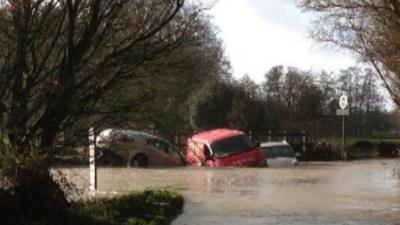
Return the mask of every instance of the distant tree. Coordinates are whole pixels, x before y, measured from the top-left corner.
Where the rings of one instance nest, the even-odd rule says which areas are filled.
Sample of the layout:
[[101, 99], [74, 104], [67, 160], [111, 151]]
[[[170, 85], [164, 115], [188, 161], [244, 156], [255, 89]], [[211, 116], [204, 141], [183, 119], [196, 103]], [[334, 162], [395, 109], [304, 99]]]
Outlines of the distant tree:
[[302, 91], [306, 89], [308, 85], [311, 85], [313, 81], [310, 75], [295, 68], [289, 67], [285, 75], [282, 85], [282, 91], [283, 101], [286, 106], [289, 113], [289, 118], [293, 120], [296, 116], [296, 107], [300, 99]]
[[216, 128], [221, 127], [228, 127], [243, 130], [247, 132], [251, 131], [255, 135], [257, 136], [268, 131], [274, 123], [270, 123], [270, 117], [266, 107], [262, 99], [257, 95], [259, 87], [256, 83], [246, 76], [241, 79], [228, 82], [225, 80], [219, 80], [211, 82], [202, 89], [194, 94], [191, 99], [191, 124], [195, 130]]
[[235, 96], [235, 91], [233, 87], [229, 84], [222, 82], [216, 81], [218, 82], [211, 82], [196, 93], [194, 93], [191, 99], [190, 120], [192, 125], [195, 130], [216, 128], [221, 127], [229, 127], [228, 115], [231, 112]]
[[324, 101], [323, 96], [324, 98], [323, 93], [319, 87], [313, 84], [308, 84], [303, 90], [300, 94], [299, 100], [298, 101], [295, 106], [296, 110], [297, 119], [299, 120], [312, 121], [316, 121], [322, 118], [323, 114], [323, 106], [322, 106]]
[[[303, 112], [304, 108], [301, 103], [305, 104], [307, 100], [304, 98], [311, 97], [312, 93], [307, 91], [318, 91], [317, 95], [321, 94], [315, 85], [312, 76], [307, 72], [301, 71], [292, 67], [286, 69], [281, 66], [277, 67], [273, 67], [266, 75], [266, 79], [262, 85], [262, 95], [269, 106], [269, 109], [275, 112], [274, 114], [280, 115], [281, 120], [295, 120], [298, 118], [304, 119], [306, 112]], [[318, 103], [320, 106], [322, 103]], [[321, 110], [319, 107], [317, 110]]]
[[282, 91], [281, 82], [283, 78], [284, 74], [284, 67], [282, 66], [275, 66], [270, 69], [265, 75], [265, 80], [262, 85], [262, 88], [263, 96], [266, 100], [281, 101], [282, 95]]
[[236, 127], [248, 132], [251, 132], [254, 136], [258, 136], [266, 132], [272, 128], [274, 123], [270, 123], [270, 116], [268, 112], [267, 113], [268, 107], [264, 103], [261, 97], [260, 86], [253, 81], [247, 74], [240, 79], [234, 83], [235, 96], [233, 101], [232, 108], [228, 116], [228, 119], [231, 127]]
[[324, 71], [322, 71], [322, 72], [318, 74], [317, 80], [316, 82], [322, 92], [323, 103], [322, 104], [322, 111], [323, 115], [327, 116], [328, 115], [335, 115], [338, 104], [338, 97], [340, 94], [338, 92], [336, 80], [336, 74], [334, 73], [328, 73]]
[[345, 93], [350, 97], [349, 104], [351, 115], [348, 119], [349, 135], [371, 135], [375, 131], [390, 130], [390, 116], [385, 112], [377, 78], [372, 70], [354, 67], [335, 73], [321, 72], [317, 74], [309, 71], [304, 71], [290, 67], [277, 66], [272, 68], [266, 73], [264, 83], [256, 84], [248, 75], [236, 80], [215, 80], [198, 92], [190, 99], [192, 103], [190, 112], [193, 129], [205, 129], [219, 127], [231, 127], [253, 132], [257, 136], [266, 136], [269, 130], [289, 130], [294, 131], [307, 130], [313, 136], [324, 136], [337, 135], [341, 128], [341, 120], [336, 115], [336, 111], [339, 107], [338, 101], [341, 94]]
[[167, 58], [163, 58], [163, 64], [149, 64], [150, 70], [156, 70], [161, 75], [162, 79], [153, 80], [149, 80], [157, 96], [149, 103], [150, 112], [145, 115], [150, 118], [143, 120], [149, 124], [155, 124], [154, 128], [158, 131], [164, 134], [168, 134], [190, 130], [189, 121], [190, 104], [191, 104], [189, 96], [193, 93], [199, 90], [208, 82], [212, 82], [221, 78], [228, 76], [230, 67], [229, 63], [225, 58], [221, 42], [217, 37], [216, 30], [210, 21], [210, 19], [203, 14], [199, 14], [194, 22], [192, 22], [192, 31], [183, 44], [173, 51]]
[[262, 88], [262, 92], [261, 94], [263, 98], [264, 103], [267, 105], [268, 111], [274, 121], [282, 121], [288, 117], [288, 112], [286, 107], [283, 103], [283, 95], [282, 91], [283, 87], [283, 80], [285, 75], [284, 66], [275, 66], [270, 69], [265, 75], [265, 81], [261, 84]]
[[338, 89], [343, 93], [346, 93], [349, 97], [349, 108], [351, 111], [351, 120], [352, 125], [350, 129], [353, 135], [371, 134], [372, 130], [370, 122], [372, 118], [372, 111], [382, 111], [383, 107], [383, 98], [378, 89], [376, 74], [370, 69], [363, 69], [355, 67], [351, 67], [341, 71], [337, 80]]
[[236, 82], [239, 89], [243, 91], [247, 96], [249, 98], [256, 99], [261, 97], [260, 89], [259, 85], [254, 82], [249, 76], [250, 75], [246, 74]]

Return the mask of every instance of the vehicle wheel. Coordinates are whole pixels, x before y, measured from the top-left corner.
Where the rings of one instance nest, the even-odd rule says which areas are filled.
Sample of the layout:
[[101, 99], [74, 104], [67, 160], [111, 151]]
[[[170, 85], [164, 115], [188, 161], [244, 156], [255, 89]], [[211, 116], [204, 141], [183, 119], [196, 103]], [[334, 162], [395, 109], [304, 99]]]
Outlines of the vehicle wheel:
[[146, 155], [144, 154], [139, 154], [137, 155], [130, 160], [129, 167], [142, 168], [148, 167], [148, 159]]

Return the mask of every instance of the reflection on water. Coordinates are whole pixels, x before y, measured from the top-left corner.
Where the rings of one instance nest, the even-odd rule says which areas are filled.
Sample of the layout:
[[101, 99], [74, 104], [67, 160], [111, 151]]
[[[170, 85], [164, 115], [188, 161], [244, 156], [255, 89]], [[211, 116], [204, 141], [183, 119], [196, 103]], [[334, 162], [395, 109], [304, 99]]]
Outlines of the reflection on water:
[[[173, 224], [357, 224], [400, 224], [400, 180], [392, 168], [400, 167], [400, 162], [395, 160], [375, 160], [367, 161], [328, 163], [316, 163], [306, 164], [293, 168], [217, 168], [213, 169], [201, 168], [157, 169], [138, 170], [130, 169], [98, 169], [98, 186], [100, 191], [111, 192], [124, 192], [149, 188], [166, 188], [178, 190], [184, 194], [186, 198], [184, 213]], [[83, 173], [82, 169], [76, 169], [75, 173]]]

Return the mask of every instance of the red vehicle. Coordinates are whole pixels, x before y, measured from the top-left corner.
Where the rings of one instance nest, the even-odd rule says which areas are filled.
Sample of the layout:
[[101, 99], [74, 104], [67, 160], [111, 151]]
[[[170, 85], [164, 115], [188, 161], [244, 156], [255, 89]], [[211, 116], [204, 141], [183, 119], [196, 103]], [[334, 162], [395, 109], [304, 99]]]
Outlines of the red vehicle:
[[246, 167], [253, 166], [264, 166], [266, 161], [264, 156], [261, 151], [258, 144], [255, 145], [246, 134], [238, 130], [222, 129], [217, 129], [198, 133], [189, 138], [188, 137], [185, 153], [185, 157], [187, 165], [192, 166], [211, 166], [209, 167], [234, 166]]

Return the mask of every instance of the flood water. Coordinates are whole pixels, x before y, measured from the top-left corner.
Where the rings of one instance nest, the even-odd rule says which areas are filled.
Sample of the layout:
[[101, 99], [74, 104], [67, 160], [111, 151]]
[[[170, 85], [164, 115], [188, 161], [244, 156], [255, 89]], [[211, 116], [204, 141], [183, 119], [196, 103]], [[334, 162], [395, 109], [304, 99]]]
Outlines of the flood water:
[[[199, 168], [157, 169], [118, 169], [102, 168], [98, 169], [98, 189], [101, 194], [123, 193], [135, 190], [143, 190], [149, 188], [165, 188], [180, 191], [185, 197], [184, 212], [174, 221], [174, 225], [191, 224], [225, 224], [229, 225], [242, 224], [305, 224], [345, 224], [354, 225], [369, 224], [396, 225], [400, 224], [400, 174], [392, 168], [400, 168], [400, 160], [372, 160], [368, 161], [321, 163], [310, 163], [291, 168]], [[64, 170], [77, 185], [83, 187], [87, 185], [88, 175], [88, 168]]]

